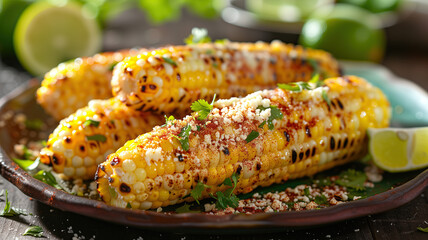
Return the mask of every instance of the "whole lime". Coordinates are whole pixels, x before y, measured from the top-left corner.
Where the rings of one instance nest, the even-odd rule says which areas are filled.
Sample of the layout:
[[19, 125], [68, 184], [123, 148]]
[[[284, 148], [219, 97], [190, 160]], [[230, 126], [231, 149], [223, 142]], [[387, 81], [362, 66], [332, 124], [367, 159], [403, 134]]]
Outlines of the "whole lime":
[[302, 31], [299, 41], [302, 45], [313, 48], [322, 49], [331, 52], [336, 58], [343, 59], [368, 61], [381, 62], [384, 52], [385, 42], [384, 30], [380, 29], [380, 23], [377, 17], [373, 14], [363, 9], [350, 5], [340, 4], [333, 6], [324, 7], [317, 10], [304, 25]]

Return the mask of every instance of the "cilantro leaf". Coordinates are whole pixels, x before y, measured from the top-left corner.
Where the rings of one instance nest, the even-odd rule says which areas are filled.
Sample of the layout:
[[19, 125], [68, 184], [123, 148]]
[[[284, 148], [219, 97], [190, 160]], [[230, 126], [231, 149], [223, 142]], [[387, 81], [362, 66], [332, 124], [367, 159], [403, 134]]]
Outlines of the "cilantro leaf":
[[309, 83], [305, 82], [292, 82], [294, 83], [286, 84], [283, 83], [276, 85], [281, 89], [287, 90], [295, 92], [300, 92], [304, 90], [312, 90], [312, 88]]
[[229, 39], [225, 38], [223, 39], [219, 39], [215, 40], [215, 43], [224, 44], [228, 43], [229, 41]]
[[100, 142], [106, 142], [107, 140], [107, 139], [104, 135], [100, 134], [94, 134], [96, 135], [86, 136], [86, 138], [89, 142], [90, 141], [92, 140]]
[[126, 208], [131, 209], [132, 209], [132, 207], [130, 203], [128, 202], [126, 206]]
[[216, 95], [214, 95], [214, 97], [211, 104], [210, 104], [206, 101], [204, 99], [200, 99], [192, 103], [191, 108], [192, 111], [198, 112], [198, 120], [203, 120], [207, 118], [208, 114], [212, 111]]
[[365, 190], [364, 183], [366, 181], [367, 177], [365, 173], [360, 171], [356, 171], [355, 169], [349, 169], [345, 171], [340, 172], [339, 179], [335, 180], [336, 184], [346, 187], [353, 188], [357, 190]]
[[190, 194], [195, 200], [199, 205], [199, 199], [201, 198], [202, 194], [202, 193], [205, 189], [206, 188], [210, 188], [210, 186], [206, 185], [199, 181], [195, 187], [192, 190]]
[[224, 180], [222, 184], [232, 187], [227, 189], [223, 192], [218, 191], [216, 194], [217, 197], [212, 197], [217, 200], [216, 203], [216, 207], [220, 209], [226, 209], [227, 207], [231, 207], [235, 208], [238, 207], [239, 203], [239, 198], [232, 192], [234, 191], [236, 187], [238, 182], [239, 176], [237, 173], [233, 173], [231, 177]]
[[43, 229], [39, 226], [32, 226], [28, 228], [27, 228], [23, 234], [22, 235], [24, 236], [28, 235], [29, 236], [37, 237], [39, 238], [43, 236]]
[[166, 115], [164, 116], [165, 118], [165, 124], [164, 124], [160, 127], [164, 127], [170, 124], [172, 124], [175, 119], [176, 118], [172, 115], [168, 117]]
[[12, 207], [10, 202], [8, 199], [8, 191], [6, 190], [4, 190], [5, 200], [5, 206], [1, 213], [0, 211], [0, 216], [9, 217], [10, 217], [21, 215], [27, 216], [28, 214], [25, 210]]
[[26, 146], [23, 146], [23, 158], [27, 160], [31, 160], [34, 159], [35, 156], [33, 154]]
[[323, 195], [322, 194], [320, 195], [315, 196], [315, 198], [314, 202], [319, 205], [324, 205], [328, 204], [328, 202], [327, 198]]
[[322, 96], [325, 102], [326, 101], [329, 107], [331, 105], [331, 101], [328, 96], [326, 91], [323, 89], [322, 92]]
[[21, 159], [13, 158], [13, 161], [20, 166], [23, 170], [28, 171], [29, 171], [33, 170], [37, 168], [40, 162], [40, 158], [36, 158], [36, 160], [26, 160]]
[[246, 141], [248, 143], [250, 142], [259, 136], [259, 132], [252, 130], [252, 132], [247, 136]]
[[183, 150], [188, 151], [190, 147], [189, 144], [189, 137], [191, 129], [191, 127], [188, 123], [186, 126], [181, 129], [181, 131], [178, 136], [174, 136], [180, 141], [181, 147], [182, 145]]
[[420, 231], [427, 233], [428, 233], [428, 227], [424, 228], [420, 227], [416, 228]]
[[25, 120], [24, 125], [25, 123], [26, 128], [32, 130], [41, 130], [44, 124], [42, 120], [38, 119], [35, 119], [31, 120]]
[[[278, 119], [283, 119], [283, 115], [281, 111], [277, 108], [279, 107], [274, 106], [266, 107], [260, 106], [256, 109], [260, 109], [262, 111], [268, 109], [272, 110], [271, 111], [271, 114], [268, 119], [267, 122], [269, 130], [273, 130], [274, 128], [273, 120]], [[257, 127], [261, 128], [263, 127], [266, 122], [267, 121], [264, 121]]]
[[111, 197], [111, 198], [116, 199], [117, 197], [118, 196], [116, 191], [115, 188], [114, 188], [110, 186], [108, 186], [108, 190]]
[[65, 190], [62, 186], [59, 185], [56, 179], [51, 172], [42, 170], [38, 171], [33, 177], [38, 180], [43, 182], [58, 189]]
[[191, 205], [189, 204], [185, 204], [175, 209], [175, 212], [178, 213], [196, 213], [201, 211], [192, 210], [190, 209]]
[[310, 192], [309, 188], [305, 188], [304, 191], [304, 195], [308, 197], [310, 196]]
[[108, 70], [111, 71], [113, 71], [115, 66], [119, 63], [117, 62], [114, 63], [110, 66]]
[[208, 32], [207, 29], [203, 28], [193, 28], [191, 32], [191, 35], [187, 37], [184, 41], [187, 45], [192, 44], [203, 43], [207, 43], [211, 42], [211, 38], [208, 36]]
[[83, 123], [83, 127], [87, 127], [90, 126], [98, 127], [100, 123], [100, 121], [92, 120], [93, 119], [89, 119], [87, 120]]
[[177, 66], [177, 63], [173, 60], [171, 58], [162, 56], [162, 59], [169, 64], [175, 67]]

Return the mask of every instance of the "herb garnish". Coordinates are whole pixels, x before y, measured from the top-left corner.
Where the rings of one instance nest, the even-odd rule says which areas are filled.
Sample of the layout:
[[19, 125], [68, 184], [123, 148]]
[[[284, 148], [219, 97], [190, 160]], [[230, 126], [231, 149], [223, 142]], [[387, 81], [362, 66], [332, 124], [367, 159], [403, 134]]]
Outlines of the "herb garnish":
[[233, 192], [236, 188], [239, 177], [238, 173], [233, 173], [231, 177], [224, 180], [222, 184], [228, 186], [232, 187], [230, 188], [229, 188], [223, 192], [218, 191], [217, 193], [216, 191], [216, 197], [212, 196], [213, 198], [217, 200], [215, 204], [216, 204], [216, 207], [221, 209], [225, 209], [228, 207], [236, 208], [239, 204], [239, 199]]
[[89, 142], [90, 141], [92, 140], [100, 142], [106, 142], [107, 140], [107, 139], [104, 135], [100, 134], [94, 134], [96, 135], [86, 136], [86, 138]]
[[165, 118], [165, 124], [164, 124], [160, 127], [164, 127], [168, 125], [173, 124], [173, 122], [175, 119], [176, 118], [172, 115], [168, 117], [166, 115], [164, 116]]
[[100, 121], [92, 120], [93, 119], [89, 119], [87, 120], [83, 123], [83, 127], [91, 126], [98, 127], [100, 123]]
[[[283, 114], [282, 113], [278, 108], [279, 107], [274, 106], [266, 107], [260, 106], [256, 109], [260, 109], [262, 111], [267, 109], [271, 109], [271, 114], [268, 119], [267, 122], [269, 130], [273, 130], [274, 128], [273, 120], [278, 119], [278, 120], [283, 118]], [[262, 128], [266, 123], [266, 121], [264, 121], [257, 127]]]
[[175, 209], [175, 212], [178, 213], [196, 213], [201, 211], [192, 210], [190, 209], [191, 205], [186, 203], [186, 204], [183, 205]]
[[199, 205], [199, 199], [201, 198], [202, 194], [202, 193], [206, 188], [210, 188], [211, 187], [199, 181], [195, 187], [194, 187], [190, 193], [190, 197], [191, 195]]
[[328, 204], [328, 200], [327, 200], [326, 196], [325, 196], [321, 194], [322, 195], [318, 195], [314, 197], [316, 198], [314, 200], [316, 204], [320, 205], [324, 205]]
[[211, 103], [210, 105], [207, 101], [203, 100], [205, 99], [200, 99], [192, 103], [191, 108], [191, 110], [197, 112], [198, 114], [198, 120], [203, 120], [207, 118], [208, 114], [212, 111], [216, 96], [216, 94], [215, 94]]
[[8, 199], [8, 191], [6, 190], [4, 190], [5, 202], [5, 206], [4, 208], [0, 214], [0, 216], [9, 217], [10, 217], [21, 215], [27, 216], [28, 214], [25, 210], [12, 207], [10, 202]]
[[118, 62], [114, 62], [109, 68], [108, 70], [111, 71], [113, 71], [115, 66], [119, 63]]
[[61, 186], [59, 185], [56, 179], [51, 172], [42, 170], [38, 171], [33, 177], [38, 180], [39, 180], [49, 185], [61, 190], [66, 190]]
[[188, 123], [186, 126], [181, 129], [181, 131], [178, 136], [175, 136], [180, 142], [183, 149], [183, 150], [188, 151], [190, 147], [189, 144], [189, 137], [191, 129], [191, 127]]
[[175, 61], [168, 57], [162, 56], [162, 59], [166, 62], [175, 67], [177, 66], [177, 63]]
[[132, 209], [132, 207], [130, 203], [128, 202], [126, 206], [126, 208], [131, 209]]
[[248, 135], [246, 139], [245, 139], [248, 144], [250, 142], [256, 138], [260, 135], [259, 132], [252, 130], [250, 134]]
[[203, 43], [207, 43], [211, 42], [211, 38], [208, 36], [208, 32], [207, 29], [203, 28], [193, 28], [190, 35], [184, 40], [185, 43], [189, 45], [192, 44]]
[[24, 236], [29, 235], [27, 236], [39, 237], [39, 238], [43, 236], [42, 233], [43, 235], [43, 229], [39, 226], [32, 226], [28, 228], [27, 228], [23, 234], [22, 235]]
[[331, 105], [331, 101], [328, 96], [326, 91], [323, 89], [322, 92], [322, 96], [323, 98], [327, 103], [329, 107]]
[[420, 227], [416, 228], [420, 231], [427, 233], [428, 233], [428, 227], [424, 228]]
[[313, 89], [309, 83], [305, 82], [295, 82], [287, 84], [284, 83], [278, 84], [278, 87], [281, 89], [287, 90], [295, 92], [300, 92], [304, 90], [311, 90]]
[[364, 183], [366, 181], [367, 177], [365, 173], [360, 171], [356, 171], [355, 169], [348, 169], [348, 170], [341, 172], [338, 179], [334, 182], [337, 184], [346, 187], [353, 188], [356, 190], [365, 190]]
[[39, 119], [35, 119], [31, 120], [25, 120], [25, 125], [27, 129], [34, 130], [41, 130], [42, 126], [43, 128], [44, 122]]
[[35, 159], [37, 160], [33, 160], [21, 159], [13, 158], [13, 161], [20, 166], [23, 170], [28, 171], [29, 171], [33, 170], [37, 168], [40, 162], [40, 159], [38, 158]]

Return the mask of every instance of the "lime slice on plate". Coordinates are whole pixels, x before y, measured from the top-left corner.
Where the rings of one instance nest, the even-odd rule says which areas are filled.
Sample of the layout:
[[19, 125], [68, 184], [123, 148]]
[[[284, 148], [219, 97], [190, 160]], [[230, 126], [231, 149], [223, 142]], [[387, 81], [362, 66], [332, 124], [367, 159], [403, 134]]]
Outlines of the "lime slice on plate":
[[428, 127], [422, 128], [395, 128], [373, 129], [368, 129], [369, 141], [369, 150], [376, 165], [385, 170], [392, 172], [400, 172], [423, 168], [428, 166]]
[[76, 3], [70, 2], [65, 5], [61, 6], [54, 5], [48, 2], [42, 1], [30, 5], [22, 14], [18, 21], [14, 34], [14, 45], [17, 56], [22, 65], [31, 73], [35, 75], [43, 74], [61, 62], [78, 57], [83, 56], [91, 55], [99, 51], [101, 44], [101, 32], [95, 19], [87, 18], [82, 10], [82, 6]]

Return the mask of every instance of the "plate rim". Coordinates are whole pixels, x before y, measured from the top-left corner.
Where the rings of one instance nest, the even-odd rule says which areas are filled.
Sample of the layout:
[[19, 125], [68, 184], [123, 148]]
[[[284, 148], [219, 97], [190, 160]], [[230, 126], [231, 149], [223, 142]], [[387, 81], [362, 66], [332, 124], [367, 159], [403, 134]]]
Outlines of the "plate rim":
[[[278, 227], [309, 227], [336, 222], [382, 212], [396, 208], [412, 200], [422, 193], [428, 185], [428, 169], [420, 173], [415, 177], [407, 182], [395, 188], [358, 201], [349, 202], [317, 210], [296, 211], [273, 213], [259, 213], [251, 215], [232, 214], [219, 216], [200, 213], [167, 214], [150, 211], [125, 209], [107, 205], [103, 202], [69, 194], [37, 180], [22, 169], [11, 159], [4, 148], [0, 144], [0, 174], [25, 194], [43, 203], [59, 209], [102, 220], [136, 227], [149, 228], [178, 228], [184, 230], [192, 228], [207, 229], [257, 228]], [[22, 85], [0, 99], [0, 113], [10, 101], [29, 91], [34, 91], [39, 82], [31, 81]]]

